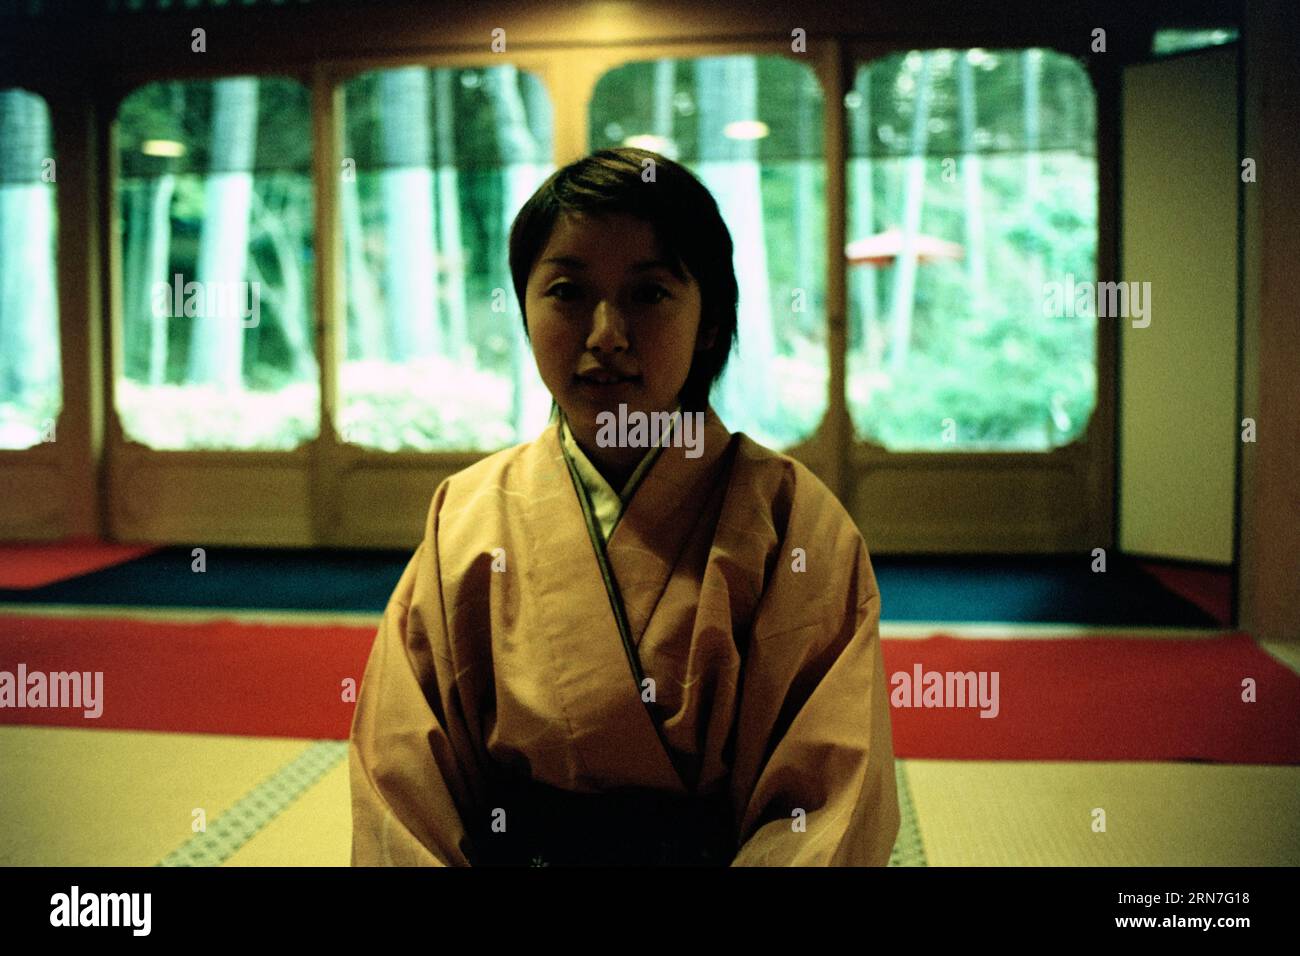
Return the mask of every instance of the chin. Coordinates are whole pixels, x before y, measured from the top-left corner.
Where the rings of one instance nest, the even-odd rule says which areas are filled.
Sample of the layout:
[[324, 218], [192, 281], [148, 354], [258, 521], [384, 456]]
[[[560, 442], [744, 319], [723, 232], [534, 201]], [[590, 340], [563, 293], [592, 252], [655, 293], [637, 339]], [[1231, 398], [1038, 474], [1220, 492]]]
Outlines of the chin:
[[594, 421], [594, 415], [605, 410], [617, 414], [620, 405], [626, 405], [629, 412], [634, 410], [648, 408], [642, 384], [637, 382], [608, 386], [586, 386], [576, 383], [572, 384], [566, 391], [566, 403], [562, 403], [562, 407], [572, 410], [571, 418], [580, 414], [589, 414]]
[[586, 427], [594, 431], [596, 425], [596, 416], [605, 409], [603, 405], [595, 403], [582, 396], [567, 395], [563, 400], [558, 401], [559, 406], [566, 419], [575, 427]]

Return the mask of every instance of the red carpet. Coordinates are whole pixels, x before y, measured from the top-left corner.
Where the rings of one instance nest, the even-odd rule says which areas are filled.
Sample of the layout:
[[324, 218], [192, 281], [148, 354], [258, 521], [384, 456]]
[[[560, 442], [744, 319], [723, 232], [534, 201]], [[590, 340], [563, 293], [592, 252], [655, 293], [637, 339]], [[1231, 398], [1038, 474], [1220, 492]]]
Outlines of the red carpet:
[[[891, 695], [898, 693], [892, 675], [915, 672], [998, 672], [997, 717], [981, 719], [978, 707], [891, 707], [896, 756], [910, 758], [1009, 760], [1210, 761], [1269, 764], [1300, 764], [1300, 679], [1241, 635], [1209, 640], [1158, 640], [1093, 638], [1069, 640], [968, 640], [945, 637], [882, 642]], [[367, 627], [245, 625], [227, 621], [196, 624], [24, 617], [0, 619], [0, 670], [15, 673], [20, 662], [30, 671], [103, 671], [103, 716], [93, 720], [74, 710], [0, 708], [0, 722], [340, 740], [347, 736], [354, 704], [342, 700], [344, 679], [360, 681], [375, 631]], [[1255, 679], [1257, 703], [1242, 702], [1242, 679]]]
[[[925, 672], [999, 671], [999, 712], [997, 718], [980, 718], [978, 708], [891, 708], [896, 756], [912, 758], [1005, 760], [1204, 761], [1261, 764], [1300, 764], [1300, 677], [1259, 649], [1246, 634], [1195, 640], [1094, 638], [1066, 640], [967, 640], [948, 637], [883, 641], [887, 678], [921, 664]], [[1243, 679], [1254, 678], [1256, 703], [1242, 702]]]
[[1231, 623], [1232, 569], [1190, 568], [1150, 561], [1141, 561], [1140, 567], [1158, 580], [1164, 587], [1199, 607], [1225, 627]]
[[88, 720], [80, 709], [0, 709], [0, 723], [9, 723], [344, 740], [348, 735], [354, 704], [343, 700], [343, 680], [353, 678], [359, 687], [375, 628], [246, 625], [226, 620], [202, 623], [162, 623], [105, 619], [0, 618], [0, 670], [16, 673], [18, 663], [25, 663], [28, 671], [103, 671], [103, 714]]
[[51, 543], [7, 544], [0, 546], [0, 589], [32, 589], [122, 563], [156, 550], [155, 546], [123, 545], [94, 541], [71, 540]]

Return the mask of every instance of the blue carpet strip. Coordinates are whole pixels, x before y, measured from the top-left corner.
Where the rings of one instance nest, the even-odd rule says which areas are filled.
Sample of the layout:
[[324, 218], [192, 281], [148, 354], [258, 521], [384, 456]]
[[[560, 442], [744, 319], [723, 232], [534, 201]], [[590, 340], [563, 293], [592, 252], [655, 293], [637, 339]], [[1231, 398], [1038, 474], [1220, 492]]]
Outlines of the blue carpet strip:
[[[914, 556], [872, 557], [882, 597], [882, 619], [890, 622], [943, 621], [954, 623], [992, 621], [1117, 626], [1215, 627], [1217, 622], [1204, 611], [1163, 587], [1156, 579], [1122, 556], [1112, 555], [1107, 573], [1092, 573], [1089, 554], [1026, 557]], [[106, 569], [35, 589], [0, 589], [0, 604], [127, 605], [160, 608], [288, 609], [310, 611], [382, 612], [412, 552], [298, 549], [206, 548], [206, 572], [193, 572], [191, 548], [173, 547]]]

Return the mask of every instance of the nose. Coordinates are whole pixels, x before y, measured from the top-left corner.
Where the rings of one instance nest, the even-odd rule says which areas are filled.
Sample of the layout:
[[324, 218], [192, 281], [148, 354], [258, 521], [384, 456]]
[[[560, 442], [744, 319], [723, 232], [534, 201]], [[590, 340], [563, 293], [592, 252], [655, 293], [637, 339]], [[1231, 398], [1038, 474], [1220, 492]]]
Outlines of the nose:
[[607, 300], [603, 300], [598, 303], [593, 316], [593, 325], [586, 344], [587, 348], [599, 352], [623, 352], [629, 347], [626, 322], [620, 311]]

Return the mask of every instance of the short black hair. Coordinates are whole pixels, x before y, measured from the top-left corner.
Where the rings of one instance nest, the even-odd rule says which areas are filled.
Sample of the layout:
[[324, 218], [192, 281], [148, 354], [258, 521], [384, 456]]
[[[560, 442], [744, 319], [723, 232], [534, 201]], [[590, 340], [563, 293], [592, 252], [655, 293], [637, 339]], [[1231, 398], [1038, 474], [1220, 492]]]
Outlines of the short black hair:
[[722, 373], [737, 338], [738, 287], [734, 269], [732, 239], [715, 200], [706, 187], [682, 165], [653, 152], [635, 147], [602, 149], [551, 174], [520, 210], [512, 226], [509, 243], [509, 260], [513, 283], [528, 336], [525, 296], [528, 277], [562, 213], [588, 215], [627, 214], [650, 224], [667, 260], [684, 266], [699, 285], [701, 297], [700, 334], [714, 333], [711, 347], [696, 353], [680, 396], [685, 411], [702, 411], [707, 407], [711, 388]]

